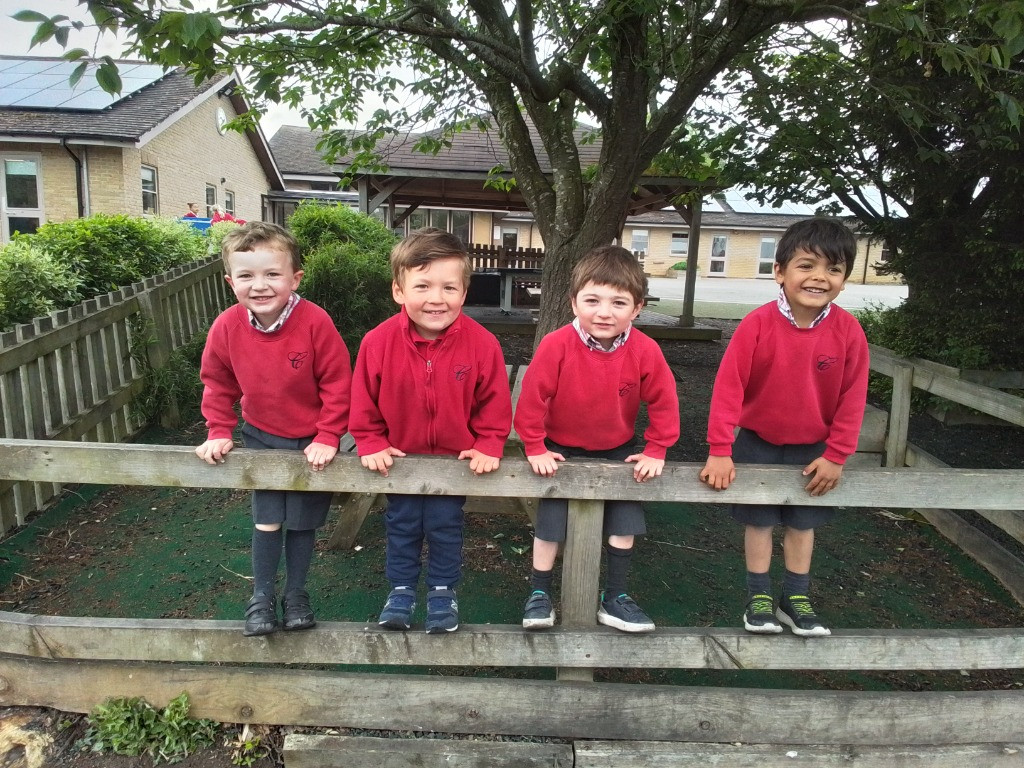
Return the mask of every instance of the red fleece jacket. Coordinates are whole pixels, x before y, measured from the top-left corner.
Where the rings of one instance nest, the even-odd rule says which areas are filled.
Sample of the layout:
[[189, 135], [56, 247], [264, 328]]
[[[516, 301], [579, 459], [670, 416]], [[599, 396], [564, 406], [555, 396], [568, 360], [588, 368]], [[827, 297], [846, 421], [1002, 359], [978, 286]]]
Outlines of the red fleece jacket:
[[782, 315], [774, 301], [755, 309], [741, 321], [730, 341], [717, 372], [711, 403], [708, 430], [710, 456], [731, 456], [735, 425], [756, 432], [762, 439], [777, 445], [826, 442], [824, 458], [841, 465], [855, 452], [865, 407], [870, 355], [864, 333], [854, 316], [834, 304], [823, 322], [811, 329], [798, 328]]

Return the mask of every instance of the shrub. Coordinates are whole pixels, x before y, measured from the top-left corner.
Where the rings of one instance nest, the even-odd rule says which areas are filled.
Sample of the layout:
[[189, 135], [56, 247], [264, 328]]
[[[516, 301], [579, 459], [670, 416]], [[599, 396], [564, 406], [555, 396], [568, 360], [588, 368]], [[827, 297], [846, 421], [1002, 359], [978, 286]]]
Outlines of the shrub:
[[685, 271], [687, 268], [687, 261], [683, 260], [676, 263], [671, 266], [670, 269], [681, 271]]
[[14, 324], [29, 322], [34, 318], [74, 304], [81, 300], [81, 282], [69, 267], [34, 246], [29, 237], [17, 237], [0, 252], [0, 331]]
[[207, 231], [207, 246], [209, 254], [220, 256], [221, 252], [221, 243], [226, 234], [239, 226], [238, 222], [228, 221], [221, 221], [211, 225]]
[[309, 254], [324, 246], [350, 242], [365, 252], [387, 256], [396, 241], [395, 235], [379, 221], [342, 204], [327, 205], [311, 201], [303, 201], [288, 221], [288, 227], [298, 241], [302, 254]]

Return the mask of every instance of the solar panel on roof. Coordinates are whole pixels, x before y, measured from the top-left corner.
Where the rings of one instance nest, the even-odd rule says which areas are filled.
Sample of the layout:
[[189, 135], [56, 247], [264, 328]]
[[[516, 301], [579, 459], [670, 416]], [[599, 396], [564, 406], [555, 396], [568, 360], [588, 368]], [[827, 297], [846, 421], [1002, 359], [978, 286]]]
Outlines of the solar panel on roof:
[[122, 94], [106, 94], [95, 81], [96, 64], [92, 63], [77, 85], [73, 89], [68, 81], [78, 62], [48, 59], [3, 59], [0, 83], [0, 107], [71, 109], [98, 111], [106, 108], [163, 77], [164, 69], [159, 65], [144, 63], [122, 63], [119, 68], [122, 79]]

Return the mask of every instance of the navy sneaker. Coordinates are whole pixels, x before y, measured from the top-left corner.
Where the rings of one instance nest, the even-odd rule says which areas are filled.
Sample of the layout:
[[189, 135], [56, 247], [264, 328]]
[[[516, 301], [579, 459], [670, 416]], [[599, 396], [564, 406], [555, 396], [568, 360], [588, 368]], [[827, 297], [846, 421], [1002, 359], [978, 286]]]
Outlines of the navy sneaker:
[[780, 600], [776, 614], [779, 620], [788, 625], [794, 634], [803, 637], [818, 637], [831, 635], [831, 630], [822, 623], [811, 606], [808, 597], [803, 595], [784, 596]]
[[777, 634], [783, 632], [783, 627], [775, 618], [774, 602], [768, 594], [755, 594], [748, 600], [743, 616], [744, 627], [746, 631], [759, 634]]
[[412, 615], [415, 608], [415, 590], [410, 588], [395, 588], [390, 592], [379, 618], [378, 625], [387, 629], [403, 631], [410, 628]]
[[455, 591], [444, 587], [431, 589], [427, 595], [427, 616], [425, 626], [426, 634], [439, 634], [456, 631], [459, 626], [459, 617]]
[[648, 615], [643, 611], [629, 595], [624, 593], [610, 599], [602, 592], [602, 597], [597, 619], [599, 623], [627, 632], [634, 633], [650, 632], [655, 629], [655, 625]]
[[555, 622], [555, 614], [550, 597], [547, 593], [541, 590], [535, 590], [526, 601], [522, 623], [523, 627], [528, 630], [541, 629], [552, 627]]

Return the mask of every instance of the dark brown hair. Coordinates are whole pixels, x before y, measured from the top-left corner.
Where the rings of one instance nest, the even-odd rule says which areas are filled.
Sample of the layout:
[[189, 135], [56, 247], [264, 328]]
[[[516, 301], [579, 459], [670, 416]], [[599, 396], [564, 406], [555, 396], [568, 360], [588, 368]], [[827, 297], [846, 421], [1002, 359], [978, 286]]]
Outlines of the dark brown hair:
[[570, 284], [570, 293], [574, 298], [590, 282], [599, 285], [606, 285], [629, 293], [637, 305], [641, 304], [647, 294], [648, 281], [641, 265], [635, 255], [625, 248], [615, 245], [608, 245], [595, 248], [587, 252], [573, 268]]

